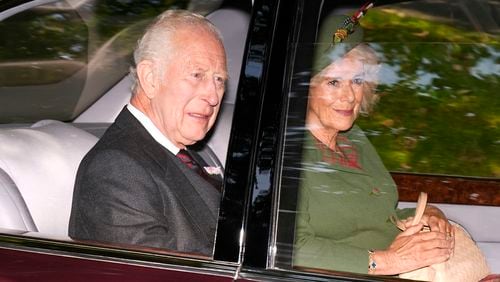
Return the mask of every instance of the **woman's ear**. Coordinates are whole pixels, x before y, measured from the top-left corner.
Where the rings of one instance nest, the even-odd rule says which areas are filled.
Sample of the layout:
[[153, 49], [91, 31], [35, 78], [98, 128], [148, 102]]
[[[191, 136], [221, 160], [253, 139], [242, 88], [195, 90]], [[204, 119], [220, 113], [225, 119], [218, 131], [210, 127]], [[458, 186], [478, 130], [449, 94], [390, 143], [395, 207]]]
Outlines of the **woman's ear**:
[[140, 85], [146, 96], [151, 99], [155, 96], [158, 85], [157, 86], [156, 74], [156, 70], [154, 62], [150, 60], [143, 60], [138, 64], [136, 69], [137, 75]]

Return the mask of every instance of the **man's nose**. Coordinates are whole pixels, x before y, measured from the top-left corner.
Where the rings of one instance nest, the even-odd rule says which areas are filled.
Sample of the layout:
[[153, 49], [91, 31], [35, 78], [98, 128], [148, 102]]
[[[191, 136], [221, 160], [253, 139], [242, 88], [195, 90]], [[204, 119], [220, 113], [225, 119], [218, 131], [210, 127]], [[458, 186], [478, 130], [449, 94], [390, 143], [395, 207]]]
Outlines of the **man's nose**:
[[206, 80], [204, 84], [203, 91], [203, 99], [211, 106], [217, 106], [219, 103], [219, 95], [218, 95], [220, 90], [218, 89], [217, 84], [215, 80]]

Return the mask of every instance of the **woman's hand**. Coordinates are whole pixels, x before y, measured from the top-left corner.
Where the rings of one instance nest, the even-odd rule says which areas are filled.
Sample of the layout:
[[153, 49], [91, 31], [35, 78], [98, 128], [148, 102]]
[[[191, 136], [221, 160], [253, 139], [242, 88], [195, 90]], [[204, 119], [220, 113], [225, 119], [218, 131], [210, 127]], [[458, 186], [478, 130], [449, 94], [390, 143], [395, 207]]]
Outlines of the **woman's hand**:
[[[451, 237], [452, 241], [452, 248], [454, 249], [455, 230], [452, 224], [448, 221], [446, 217], [442, 211], [436, 207], [429, 205], [427, 205], [423, 215], [421, 219], [420, 223], [422, 223], [427, 230], [444, 233], [446, 237]], [[402, 221], [405, 227], [405, 229], [410, 227], [412, 223], [413, 216]]]
[[376, 262], [377, 266], [375, 270], [371, 274], [393, 275], [410, 271], [437, 263], [443, 262], [449, 259], [453, 249], [453, 237], [447, 235], [446, 231], [441, 233], [441, 229], [446, 230], [446, 225], [436, 221], [433, 214], [428, 216], [429, 223], [432, 222], [432, 226], [430, 232], [420, 232], [424, 226], [421, 222], [417, 225], [408, 227], [405, 231], [401, 233], [396, 237], [387, 250], [377, 251], [372, 255], [372, 259]]
[[[436, 207], [429, 205], [427, 205], [423, 215], [421, 219], [420, 223], [422, 223], [432, 231], [441, 232], [447, 234], [453, 234], [454, 229], [450, 222], [449, 222], [444, 214], [441, 210]], [[401, 221], [404, 225], [405, 229], [410, 227], [413, 220], [413, 216], [408, 218]]]
[[438, 208], [433, 206], [427, 205], [427, 206], [420, 222], [429, 227], [431, 231], [441, 232], [450, 236], [454, 237], [454, 229], [450, 222], [447, 219], [443, 212]]

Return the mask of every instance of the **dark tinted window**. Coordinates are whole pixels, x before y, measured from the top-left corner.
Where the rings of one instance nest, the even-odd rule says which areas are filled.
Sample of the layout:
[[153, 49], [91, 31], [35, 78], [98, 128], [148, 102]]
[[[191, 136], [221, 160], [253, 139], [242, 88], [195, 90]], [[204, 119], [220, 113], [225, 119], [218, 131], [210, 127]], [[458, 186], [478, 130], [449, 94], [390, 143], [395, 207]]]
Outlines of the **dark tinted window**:
[[[497, 94], [500, 84], [499, 3], [491, 1], [471, 1], [466, 3], [451, 1], [413, 1], [374, 6], [361, 21], [365, 42], [374, 50], [379, 61], [378, 82], [376, 92], [381, 98], [369, 115], [359, 117], [355, 122], [373, 145], [388, 170], [421, 174], [434, 174], [498, 179], [500, 175], [500, 145], [499, 112], [500, 100]], [[303, 160], [304, 146], [310, 146], [306, 141], [305, 115], [307, 106], [314, 50], [320, 46], [314, 43], [322, 18], [331, 13], [350, 15], [363, 4], [353, 7], [340, 7], [337, 1], [311, 1], [304, 5], [306, 10], [297, 21], [297, 40], [289, 45], [290, 74], [287, 92], [288, 99], [282, 157], [282, 169], [278, 184], [277, 230], [273, 239], [271, 265], [280, 268], [297, 268], [293, 262], [297, 211], [297, 192], [303, 176], [309, 172], [331, 174], [336, 173], [317, 161], [314, 165]], [[319, 192], [314, 196], [318, 205], [333, 192], [325, 188], [332, 183], [317, 183], [314, 188]], [[327, 245], [317, 244], [317, 253], [310, 253], [310, 260], [316, 260], [319, 253], [328, 249]], [[332, 221], [340, 214], [319, 214]], [[355, 193], [355, 187], [345, 187], [346, 193]], [[321, 209], [314, 205], [316, 211]], [[336, 268], [324, 267], [331, 270]]]

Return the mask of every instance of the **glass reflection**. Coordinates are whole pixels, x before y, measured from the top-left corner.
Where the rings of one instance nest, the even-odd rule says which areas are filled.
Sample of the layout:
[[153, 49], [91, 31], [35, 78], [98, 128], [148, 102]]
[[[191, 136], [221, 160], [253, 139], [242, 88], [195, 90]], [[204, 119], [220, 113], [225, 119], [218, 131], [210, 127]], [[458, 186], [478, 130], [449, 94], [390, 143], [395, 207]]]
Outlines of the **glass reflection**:
[[[376, 92], [380, 100], [370, 115], [358, 117], [353, 128], [344, 132], [354, 134], [351, 139], [357, 144], [372, 144], [388, 171], [494, 178], [500, 177], [500, 118], [498, 89], [500, 85], [499, 28], [493, 15], [498, 9], [498, 5], [489, 1], [477, 1], [483, 5], [484, 11], [472, 10], [463, 2], [424, 0], [389, 4], [371, 9], [361, 22], [364, 33], [363, 41], [376, 51], [380, 66]], [[276, 267], [293, 267], [308, 271], [322, 269], [366, 272], [368, 243], [357, 244], [360, 259], [356, 259], [356, 250], [352, 251], [352, 240], [366, 236], [366, 226], [350, 219], [367, 211], [368, 206], [383, 206], [375, 202], [389, 195], [390, 181], [384, 183], [369, 181], [364, 186], [359, 184], [366, 175], [343, 168], [333, 167], [324, 154], [312, 154], [317, 148], [306, 127], [308, 99], [312, 85], [310, 79], [314, 74], [312, 55], [317, 46], [303, 42], [316, 38], [307, 34], [322, 34], [317, 29], [319, 20], [309, 21], [306, 16], [298, 25], [303, 32], [292, 50], [294, 56], [291, 84], [288, 94], [288, 109], [280, 188], [280, 201], [278, 221]], [[322, 2], [317, 12], [318, 18], [336, 12], [339, 3]], [[349, 199], [355, 195], [375, 199], [343, 210], [339, 207], [349, 204]], [[352, 180], [342, 175], [347, 172], [358, 175]], [[371, 195], [361, 188], [375, 186]], [[361, 242], [374, 242], [374, 236], [369, 236]], [[329, 245], [330, 238], [343, 246]], [[395, 207], [390, 203], [386, 203], [387, 210]], [[334, 222], [323, 223], [327, 218]]]
[[[357, 122], [366, 132], [389, 170], [425, 173], [471, 176], [498, 177], [500, 173], [498, 156], [500, 152], [497, 143], [500, 133], [498, 122], [500, 116], [498, 112], [499, 98], [495, 93], [500, 84], [499, 45], [471, 44], [460, 45], [449, 43], [421, 44], [408, 44], [402, 49], [396, 44], [373, 44], [382, 62], [379, 85], [377, 91], [382, 98], [375, 111], [369, 118], [361, 117]], [[403, 50], [408, 53], [403, 56], [386, 56]]]

